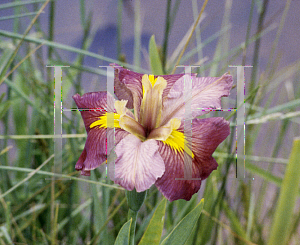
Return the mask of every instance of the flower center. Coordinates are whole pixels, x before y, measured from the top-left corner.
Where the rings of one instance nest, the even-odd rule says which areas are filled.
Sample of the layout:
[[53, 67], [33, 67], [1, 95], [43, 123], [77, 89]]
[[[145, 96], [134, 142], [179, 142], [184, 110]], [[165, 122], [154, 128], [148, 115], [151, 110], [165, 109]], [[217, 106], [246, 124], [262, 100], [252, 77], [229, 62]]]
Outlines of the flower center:
[[185, 137], [183, 133], [177, 130], [180, 126], [181, 125], [181, 121], [176, 118], [172, 118], [167, 124], [157, 128], [151, 131], [150, 136], [149, 134], [148, 139], [153, 139], [161, 141], [165, 144], [169, 145], [171, 148], [178, 152], [182, 152], [185, 151], [194, 159], [194, 155], [190, 148], [190, 146], [186, 145], [185, 144]]
[[149, 133], [155, 128], [160, 126], [162, 106], [162, 94], [167, 85], [167, 81], [162, 77], [153, 78], [155, 76], [146, 74], [142, 76], [143, 97], [141, 103], [139, 117], [139, 121], [144, 128], [147, 133]]
[[144, 142], [148, 139], [153, 139], [161, 141], [177, 152], [181, 152], [186, 151], [194, 159], [194, 155], [189, 146], [185, 145], [185, 141], [184, 134], [177, 130], [181, 125], [181, 121], [176, 118], [171, 119], [167, 124], [161, 126], [162, 100], [162, 94], [167, 85], [166, 80], [162, 77], [154, 78], [154, 75], [145, 75], [142, 78], [143, 97], [141, 103], [138, 121], [134, 119], [134, 115], [126, 108], [127, 101], [123, 100], [119, 101], [115, 101], [115, 107], [116, 111], [115, 113], [107, 112], [98, 118], [100, 119], [91, 124], [90, 128], [98, 126], [101, 128], [120, 128], [134, 135]]

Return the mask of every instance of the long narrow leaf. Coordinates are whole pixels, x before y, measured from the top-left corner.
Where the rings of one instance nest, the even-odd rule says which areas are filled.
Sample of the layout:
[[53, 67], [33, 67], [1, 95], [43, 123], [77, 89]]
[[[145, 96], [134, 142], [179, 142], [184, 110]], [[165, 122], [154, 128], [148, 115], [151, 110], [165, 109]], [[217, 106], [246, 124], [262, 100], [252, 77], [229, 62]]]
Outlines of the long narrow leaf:
[[116, 239], [115, 244], [116, 245], [128, 245], [129, 243], [129, 239], [130, 229], [132, 221], [132, 219], [131, 219], [125, 223], [122, 227]]
[[151, 70], [154, 76], [155, 75], [161, 75], [163, 74], [163, 70], [161, 60], [158, 51], [157, 46], [155, 41], [155, 37], [156, 36], [152, 35], [149, 42], [149, 55]]
[[277, 205], [274, 218], [272, 223], [272, 227], [268, 243], [268, 245], [282, 245], [289, 244], [288, 240], [289, 236], [289, 232], [291, 227], [292, 221], [292, 217], [298, 195], [300, 180], [300, 170], [299, 166], [300, 152], [300, 137], [294, 140], [292, 149], [290, 157], [283, 180]]
[[184, 245], [187, 240], [192, 232], [194, 227], [196, 224], [203, 208], [204, 203], [204, 199], [202, 199], [198, 205], [187, 215], [183, 218], [180, 222], [172, 231], [163, 241], [160, 245], [175, 245], [173, 244], [180, 245]]
[[155, 212], [152, 217], [148, 226], [139, 244], [140, 245], [146, 245], [150, 244], [154, 245], [159, 244], [161, 238], [164, 222], [165, 213], [166, 207], [166, 199], [164, 198], [159, 204]]

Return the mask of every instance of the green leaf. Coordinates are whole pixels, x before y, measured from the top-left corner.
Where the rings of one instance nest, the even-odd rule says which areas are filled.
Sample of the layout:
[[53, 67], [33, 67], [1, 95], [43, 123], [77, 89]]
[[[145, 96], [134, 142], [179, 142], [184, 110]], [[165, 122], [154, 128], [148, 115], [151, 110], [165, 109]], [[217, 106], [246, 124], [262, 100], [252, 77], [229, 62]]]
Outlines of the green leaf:
[[0, 119], [3, 118], [10, 107], [11, 105], [11, 101], [6, 101], [0, 104]]
[[140, 245], [149, 245], [147, 244], [155, 245], [160, 243], [164, 222], [166, 206], [166, 199], [164, 198], [159, 204], [154, 213], [146, 230], [139, 244]]
[[115, 245], [129, 245], [130, 228], [131, 227], [132, 219], [131, 219], [125, 223], [120, 230], [120, 232], [119, 232], [115, 242]]
[[268, 242], [269, 245], [280, 245], [289, 244], [288, 240], [291, 226], [293, 218], [293, 211], [295, 207], [299, 192], [298, 191], [299, 186], [300, 182], [300, 170], [299, 166], [300, 152], [300, 138], [296, 138], [298, 139], [294, 139], [293, 145], [288, 165], [287, 165], [281, 188], [277, 206], [272, 224], [273, 223]]
[[241, 237], [246, 239], [246, 231], [245, 231], [240, 219], [239, 218], [235, 212], [234, 212], [232, 207], [230, 207], [226, 201], [227, 200], [222, 200], [222, 204], [224, 208], [226, 215], [230, 221], [231, 225], [232, 228], [235, 233]]
[[[94, 208], [93, 215], [95, 216], [94, 219], [95, 223], [94, 225], [97, 233], [105, 221], [104, 218], [102, 214], [102, 204], [98, 195], [99, 189], [98, 191], [98, 186], [94, 185], [96, 184], [92, 184], [90, 185], [92, 192], [93, 202]], [[96, 182], [98, 181], [97, 179], [94, 171], [91, 171], [91, 179]]]
[[172, 231], [163, 241], [160, 245], [174, 245], [172, 244], [180, 245], [184, 245], [187, 240], [189, 237], [193, 229], [197, 222], [203, 208], [204, 203], [204, 199], [201, 199], [200, 203], [188, 214], [183, 218], [180, 222]]
[[163, 70], [161, 61], [157, 47], [155, 40], [155, 36], [153, 35], [152, 35], [149, 42], [149, 55], [151, 71], [152, 71], [153, 75], [161, 75], [163, 74]]

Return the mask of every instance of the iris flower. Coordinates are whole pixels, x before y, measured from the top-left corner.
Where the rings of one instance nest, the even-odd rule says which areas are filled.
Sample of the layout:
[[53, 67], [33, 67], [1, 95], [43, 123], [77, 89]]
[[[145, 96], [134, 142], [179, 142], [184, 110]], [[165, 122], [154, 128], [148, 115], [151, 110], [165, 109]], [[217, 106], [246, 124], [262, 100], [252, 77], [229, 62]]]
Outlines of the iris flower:
[[[196, 118], [209, 112], [203, 109], [221, 108], [221, 97], [228, 96], [233, 83], [232, 76], [227, 73], [220, 77], [198, 77], [194, 74], [188, 74], [164, 75], [158, 76], [136, 73], [124, 68], [115, 68], [115, 95], [120, 100], [114, 100], [113, 96], [104, 92], [90, 92], [81, 96], [77, 93], [73, 97], [83, 119], [87, 133], [87, 139], [84, 149], [75, 166], [76, 170], [81, 170], [81, 175], [89, 175], [91, 170], [96, 168], [106, 161], [111, 149], [107, 149], [106, 138], [109, 130], [115, 134], [115, 150], [116, 157], [113, 181], [128, 190], [136, 189], [137, 192], [142, 192], [148, 189], [154, 184], [169, 201], [180, 199], [190, 200], [193, 194], [199, 191], [202, 180], [206, 179], [218, 165], [212, 154], [220, 143], [230, 134], [229, 122], [220, 117], [215, 117], [202, 119]], [[187, 145], [184, 140], [185, 100], [184, 89], [185, 81], [192, 82], [192, 92], [189, 98], [192, 112], [192, 131], [191, 142]], [[190, 170], [192, 179], [184, 179], [185, 168]], [[113, 118], [113, 123], [108, 123], [108, 117]]]

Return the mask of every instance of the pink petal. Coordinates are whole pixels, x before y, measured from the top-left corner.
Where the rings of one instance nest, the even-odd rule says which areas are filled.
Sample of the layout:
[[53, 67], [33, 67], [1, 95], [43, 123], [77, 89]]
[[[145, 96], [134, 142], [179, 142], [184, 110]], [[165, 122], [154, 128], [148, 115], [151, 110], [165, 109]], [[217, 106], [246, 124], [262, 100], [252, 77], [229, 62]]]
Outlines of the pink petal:
[[[164, 91], [162, 96], [163, 98], [163, 102], [166, 99], [169, 93], [169, 92], [178, 79], [179, 79], [185, 74], [176, 74], [172, 75], [164, 75], [160, 76], [163, 77], [167, 82], [167, 86]], [[197, 74], [191, 74], [194, 76]], [[157, 77], [156, 75], [155, 78]]]
[[158, 148], [157, 142], [154, 140], [147, 140], [143, 142], [139, 139], [133, 135], [128, 135], [117, 145], [115, 150], [117, 157], [115, 164], [114, 176], [110, 169], [110, 176], [113, 181], [128, 190], [133, 190], [135, 187], [138, 193], [146, 190], [150, 188], [155, 182], [158, 178], [162, 176], [165, 170], [165, 166], [163, 161], [160, 155], [157, 150]]
[[197, 77], [186, 75], [180, 78], [173, 86], [170, 90], [168, 96], [163, 105], [164, 105], [163, 114], [162, 125], [168, 122], [170, 119], [175, 117], [180, 119], [184, 119], [185, 113], [185, 104], [184, 86], [185, 80], [192, 80], [192, 93], [191, 102], [192, 118], [208, 113], [208, 112], [200, 110], [203, 108], [208, 109], [221, 108], [221, 97], [228, 96], [230, 92], [233, 82], [232, 76], [226, 73], [221, 77]]

